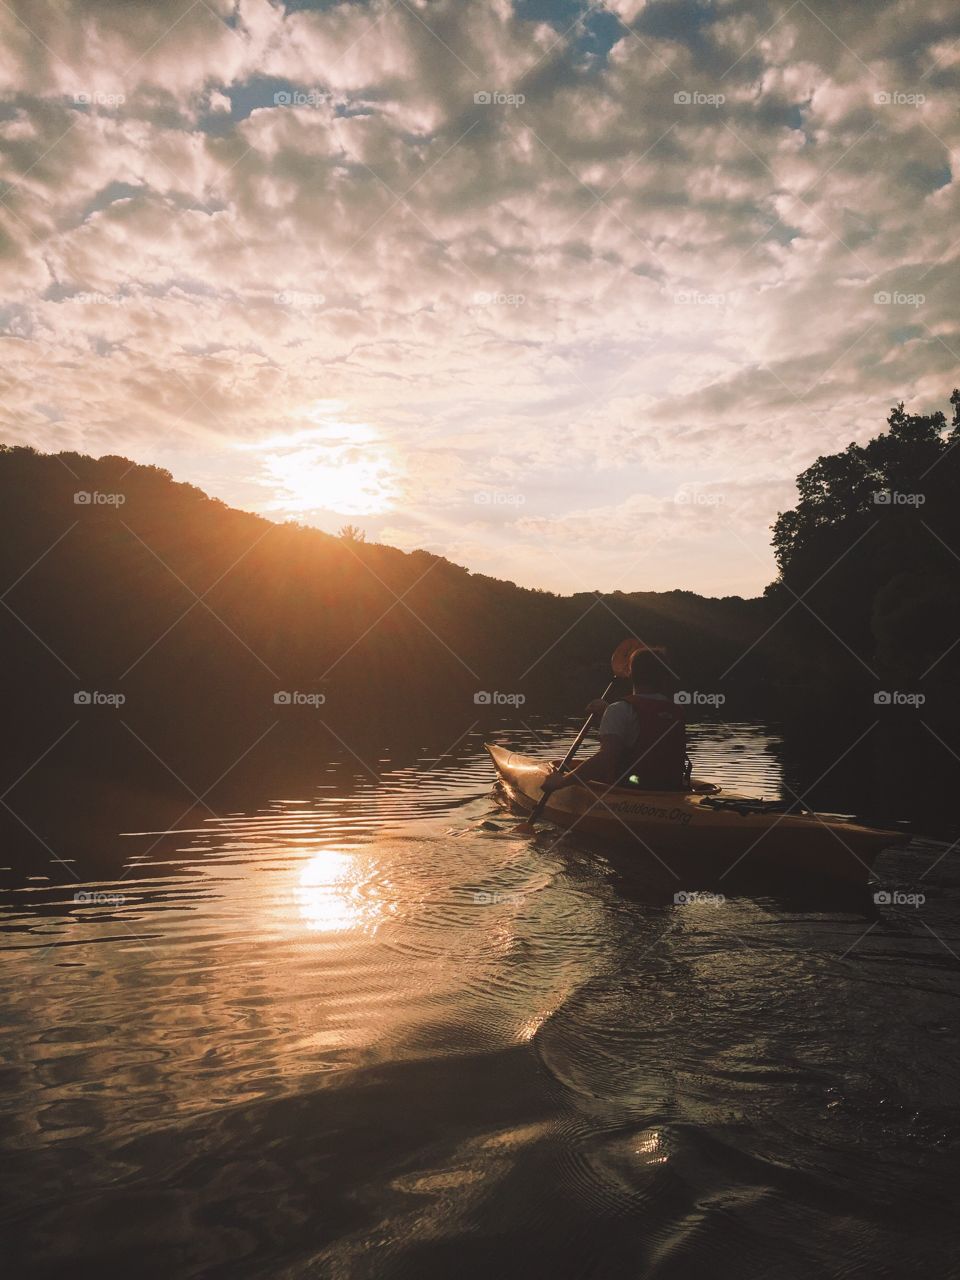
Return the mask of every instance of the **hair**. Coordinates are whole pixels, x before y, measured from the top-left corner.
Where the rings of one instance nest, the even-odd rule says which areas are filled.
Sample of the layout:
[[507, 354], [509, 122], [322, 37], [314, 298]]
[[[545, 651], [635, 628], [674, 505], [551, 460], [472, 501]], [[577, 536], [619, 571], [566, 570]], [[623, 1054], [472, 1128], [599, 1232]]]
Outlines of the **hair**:
[[666, 649], [662, 647], [652, 647], [644, 646], [633, 654], [630, 664], [630, 675], [634, 691], [650, 690], [662, 693], [671, 693], [675, 682], [666, 660]]

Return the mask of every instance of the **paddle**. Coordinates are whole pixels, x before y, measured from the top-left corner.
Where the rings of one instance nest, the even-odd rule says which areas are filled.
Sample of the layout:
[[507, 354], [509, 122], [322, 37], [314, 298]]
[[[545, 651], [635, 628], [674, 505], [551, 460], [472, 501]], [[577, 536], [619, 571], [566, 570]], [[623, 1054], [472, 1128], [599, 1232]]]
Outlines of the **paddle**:
[[[613, 676], [602, 696], [604, 701], [610, 696], [618, 678], [630, 676], [630, 660], [637, 650], [644, 647], [641, 641], [633, 637], [627, 637], [617, 648], [611, 656], [611, 667]], [[558, 772], [562, 773], [566, 771], [596, 718], [594, 712], [587, 719], [558, 767]], [[534, 833], [534, 825], [539, 819], [549, 800], [549, 793], [544, 792], [527, 819], [514, 828], [517, 833]]]

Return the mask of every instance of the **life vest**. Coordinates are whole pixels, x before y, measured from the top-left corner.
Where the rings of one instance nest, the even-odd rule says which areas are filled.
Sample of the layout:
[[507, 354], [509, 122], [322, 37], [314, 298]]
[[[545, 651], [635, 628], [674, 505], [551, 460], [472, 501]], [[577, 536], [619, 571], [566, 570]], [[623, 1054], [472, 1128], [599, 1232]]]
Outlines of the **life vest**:
[[684, 717], [680, 708], [671, 700], [639, 694], [632, 694], [623, 699], [633, 707], [639, 734], [624, 756], [625, 764], [621, 766], [620, 780], [625, 781], [633, 775], [640, 779], [635, 785], [652, 790], [671, 790], [683, 788], [686, 762], [686, 742]]

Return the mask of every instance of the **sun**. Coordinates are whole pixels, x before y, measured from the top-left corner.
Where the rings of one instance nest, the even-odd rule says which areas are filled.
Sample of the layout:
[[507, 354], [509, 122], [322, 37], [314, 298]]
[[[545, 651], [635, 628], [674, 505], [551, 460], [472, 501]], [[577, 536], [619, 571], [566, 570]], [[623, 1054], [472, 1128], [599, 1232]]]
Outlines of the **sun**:
[[394, 507], [398, 486], [398, 467], [394, 453], [373, 427], [367, 424], [347, 423], [326, 419], [307, 430], [271, 438], [259, 444], [268, 483], [277, 497], [268, 505], [272, 509], [298, 515], [327, 512], [347, 516], [370, 516], [386, 513]]
[[391, 508], [394, 495], [394, 477], [386, 458], [353, 450], [334, 456], [307, 448], [266, 460], [269, 472], [281, 491], [278, 495], [278, 506], [291, 512], [329, 511], [344, 515], [373, 515], [385, 513]]

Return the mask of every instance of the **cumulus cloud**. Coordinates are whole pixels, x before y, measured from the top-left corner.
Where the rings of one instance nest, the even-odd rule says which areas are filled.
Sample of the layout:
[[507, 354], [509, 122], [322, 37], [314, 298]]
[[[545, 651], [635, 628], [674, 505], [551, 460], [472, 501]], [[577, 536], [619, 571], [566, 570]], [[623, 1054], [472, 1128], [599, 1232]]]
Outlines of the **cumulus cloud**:
[[[616, 587], [624, 538], [658, 548], [648, 585], [709, 588], [739, 538], [747, 547], [736, 589], [757, 590], [772, 574], [767, 525], [789, 499], [789, 478], [819, 454], [876, 432], [889, 405], [906, 396], [923, 410], [941, 405], [956, 379], [958, 225], [956, 95], [960, 55], [953, 4], [900, 0], [842, 8], [726, 0], [709, 12], [632, 0], [580, 7], [580, 22], [550, 22], [507, 0], [373, 0], [290, 10], [269, 0], [95, 4], [82, 0], [13, 0], [0, 11], [0, 257], [4, 265], [2, 415], [7, 439], [156, 459], [233, 501], [311, 514], [328, 528], [338, 520], [330, 456], [272, 449], [264, 443], [297, 430], [320, 403], [342, 401], [344, 422], [370, 424], [380, 456], [342, 458], [344, 486], [377, 535], [469, 554], [475, 567], [539, 585], [533, 540], [577, 547], [546, 585], [572, 587], [580, 572]], [[739, 504], [674, 501], [683, 486], [738, 486]], [[522, 493], [525, 508], [479, 503], [482, 492]], [[290, 486], [306, 465], [314, 489]]]

